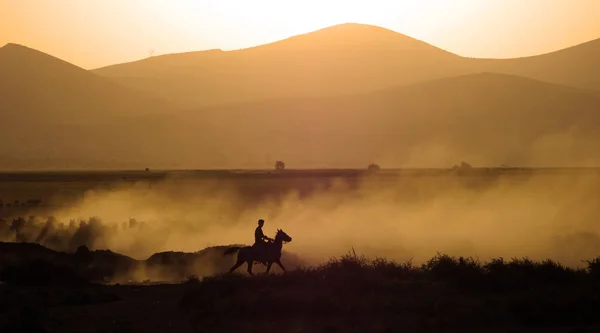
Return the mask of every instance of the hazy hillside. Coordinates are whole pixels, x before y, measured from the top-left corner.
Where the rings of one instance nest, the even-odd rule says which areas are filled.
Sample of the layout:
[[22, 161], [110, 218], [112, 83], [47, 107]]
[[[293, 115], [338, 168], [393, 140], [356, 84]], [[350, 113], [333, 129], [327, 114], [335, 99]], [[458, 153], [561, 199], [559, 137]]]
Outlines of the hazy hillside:
[[558, 51], [537, 56], [527, 57], [512, 59], [477, 59], [475, 62], [478, 69], [489, 71], [525, 76], [545, 81], [570, 85], [578, 87], [589, 88], [600, 90], [600, 39], [594, 40]]
[[269, 44], [241, 50], [226, 52], [215, 50], [158, 56], [130, 63], [115, 65], [95, 70], [97, 74], [109, 77], [122, 84], [155, 92], [177, 104], [187, 107], [194, 107], [292, 97], [330, 96], [340, 94], [362, 93], [401, 85], [418, 83], [445, 77], [483, 72], [496, 72], [516, 75], [584, 88], [600, 89], [600, 39], [557, 52], [526, 58], [498, 60], [463, 58], [420, 41], [384, 28], [359, 24], [342, 24]]
[[425, 43], [383, 28], [359, 24], [342, 24], [269, 44], [241, 50], [226, 52], [215, 50], [158, 56], [131, 63], [111, 66], [95, 70], [97, 74], [110, 77], [123, 84], [156, 92], [169, 99], [186, 107], [196, 107], [276, 98], [320, 96], [355, 93], [380, 89], [404, 83], [410, 83], [466, 73], [464, 69], [464, 59]]
[[[40, 139], [16, 150], [10, 156], [38, 159], [38, 163], [26, 166], [49, 165], [48, 161], [70, 158], [81, 161], [66, 166], [114, 168], [132, 167], [177, 168], [270, 168], [276, 159], [282, 159], [292, 168], [339, 167], [363, 167], [375, 161], [385, 167], [414, 166], [449, 167], [463, 159], [477, 165], [498, 166], [502, 164], [526, 166], [580, 166], [600, 163], [600, 92], [561, 86], [509, 75], [484, 73], [437, 80], [421, 84], [364, 94], [337, 97], [284, 99], [201, 109], [171, 116], [163, 115], [135, 117], [113, 124], [66, 127], [57, 134], [38, 135]], [[14, 142], [11, 137], [3, 137], [2, 141], [10, 145]], [[69, 149], [60, 149], [68, 143]], [[78, 139], [68, 141], [69, 136]]]
[[384, 165], [449, 166], [461, 160], [467, 160], [479, 165], [577, 165], [600, 162], [598, 150], [600, 122], [600, 92], [577, 89], [504, 74], [483, 73], [433, 81], [426, 83], [365, 94], [332, 98], [279, 100], [202, 110], [197, 116], [205, 126], [215, 129], [214, 135], [220, 138], [226, 157], [240, 159], [236, 164], [267, 155], [290, 161], [290, 165], [305, 167], [364, 167], [371, 162], [378, 162]]
[[[95, 121], [112, 116], [131, 115], [139, 115], [166, 111], [173, 107], [148, 93], [135, 90], [121, 86], [107, 79], [44, 53], [17, 44], [8, 44], [0, 49], [0, 120], [6, 123], [23, 120], [29, 123], [52, 121], [61, 122]], [[18, 128], [14, 130], [23, 131], [27, 128]]]

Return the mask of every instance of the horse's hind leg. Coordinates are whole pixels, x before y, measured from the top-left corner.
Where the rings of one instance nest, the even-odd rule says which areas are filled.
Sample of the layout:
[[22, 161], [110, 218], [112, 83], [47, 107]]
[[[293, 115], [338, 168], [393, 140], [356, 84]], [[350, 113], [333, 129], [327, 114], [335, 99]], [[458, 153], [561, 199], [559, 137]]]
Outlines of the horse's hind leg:
[[234, 271], [243, 264], [243, 260], [238, 259], [236, 263], [233, 265], [229, 271], [229, 273], [232, 273]]
[[248, 262], [247, 260], [248, 265], [247, 272], [251, 275], [253, 275], [252, 271], [253, 261], [254, 260], [249, 260]]

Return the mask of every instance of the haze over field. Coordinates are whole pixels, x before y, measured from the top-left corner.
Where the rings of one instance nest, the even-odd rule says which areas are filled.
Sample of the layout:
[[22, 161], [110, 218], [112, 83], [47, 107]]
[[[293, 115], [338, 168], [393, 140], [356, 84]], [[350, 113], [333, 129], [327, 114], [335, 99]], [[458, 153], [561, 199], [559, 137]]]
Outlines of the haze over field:
[[[38, 215], [38, 223], [43, 226], [48, 215], [57, 219], [40, 243], [56, 250], [74, 251], [77, 246], [85, 243], [91, 250], [108, 249], [143, 261], [156, 252], [169, 251], [195, 252], [209, 246], [232, 244], [251, 244], [254, 222], [261, 217], [267, 221], [263, 231], [271, 238], [280, 227], [296, 241], [284, 245], [284, 250], [298, 255], [309, 264], [317, 264], [344, 253], [353, 248], [359, 253], [420, 264], [434, 256], [437, 252], [475, 257], [483, 261], [496, 257], [528, 257], [535, 260], [551, 258], [569, 266], [582, 267], [582, 260], [593, 259], [600, 250], [600, 230], [596, 222], [599, 211], [597, 206], [599, 177], [597, 173], [532, 173], [483, 174], [460, 177], [453, 174], [389, 177], [368, 177], [357, 179], [342, 177], [327, 180], [305, 176], [298, 179], [254, 178], [250, 176], [239, 179], [200, 178], [171, 176], [162, 182], [139, 182], [134, 185], [123, 183], [89, 190], [77, 201], [40, 214], [32, 212], [24, 215]], [[58, 229], [59, 223], [64, 223], [67, 230], [77, 229], [80, 221], [88, 221], [94, 219], [79, 232], [66, 235]], [[136, 228], [121, 228], [132, 219], [144, 224]], [[29, 231], [31, 239], [38, 239], [39, 230]]]

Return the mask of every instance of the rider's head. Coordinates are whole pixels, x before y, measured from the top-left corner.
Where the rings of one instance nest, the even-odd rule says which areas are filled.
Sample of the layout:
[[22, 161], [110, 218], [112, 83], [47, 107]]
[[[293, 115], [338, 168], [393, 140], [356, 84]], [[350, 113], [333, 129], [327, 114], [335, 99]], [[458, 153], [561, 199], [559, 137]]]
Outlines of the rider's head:
[[258, 225], [262, 227], [264, 224], [264, 220], [263, 219], [259, 219], [258, 221]]

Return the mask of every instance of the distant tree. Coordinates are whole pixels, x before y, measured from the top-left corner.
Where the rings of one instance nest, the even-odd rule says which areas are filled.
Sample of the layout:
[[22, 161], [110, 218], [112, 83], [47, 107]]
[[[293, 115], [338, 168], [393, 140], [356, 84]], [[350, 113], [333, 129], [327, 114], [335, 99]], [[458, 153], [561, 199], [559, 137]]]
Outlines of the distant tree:
[[275, 166], [275, 170], [278, 171], [283, 171], [285, 168], [285, 163], [282, 161], [276, 161]]
[[33, 206], [37, 206], [41, 204], [42, 200], [40, 199], [28, 199], [26, 203], [28, 205]]
[[380, 170], [380, 166], [377, 164], [369, 164], [367, 170], [371, 172], [376, 172]]
[[139, 224], [140, 223], [136, 220], [132, 218], [130, 218], [129, 223], [129, 228], [134, 228], [138, 226]]
[[458, 165], [453, 166], [452, 169], [455, 170], [466, 170], [471, 169], [473, 168], [471, 164], [468, 163], [463, 161], [464, 162], [461, 162], [460, 166]]

